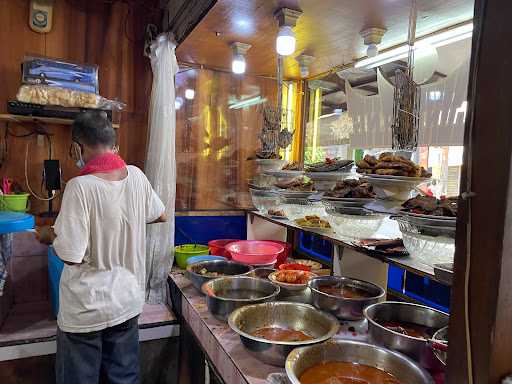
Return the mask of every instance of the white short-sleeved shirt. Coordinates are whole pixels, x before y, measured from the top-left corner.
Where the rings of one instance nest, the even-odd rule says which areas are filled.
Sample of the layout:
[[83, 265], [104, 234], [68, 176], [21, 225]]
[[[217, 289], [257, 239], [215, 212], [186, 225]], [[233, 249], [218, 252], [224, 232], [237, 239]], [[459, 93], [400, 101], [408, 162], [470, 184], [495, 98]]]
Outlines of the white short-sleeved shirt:
[[73, 179], [67, 184], [63, 198], [61, 209], [54, 227], [56, 238], [53, 245], [57, 255], [64, 261], [81, 264], [73, 265], [65, 265], [60, 282], [58, 324], [60, 329], [65, 332], [89, 332], [96, 331], [119, 324], [141, 313], [144, 302], [145, 279], [146, 223], [154, 222], [166, 209], [141, 170], [133, 166], [127, 166], [128, 176], [121, 181], [108, 181], [93, 175], [80, 176]]

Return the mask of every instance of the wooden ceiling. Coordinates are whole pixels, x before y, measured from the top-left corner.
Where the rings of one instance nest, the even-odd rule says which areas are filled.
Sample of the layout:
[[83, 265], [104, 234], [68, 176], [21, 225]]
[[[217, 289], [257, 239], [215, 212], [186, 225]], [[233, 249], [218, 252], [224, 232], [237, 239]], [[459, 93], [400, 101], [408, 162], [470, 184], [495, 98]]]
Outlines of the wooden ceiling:
[[[364, 56], [365, 47], [359, 33], [363, 29], [369, 27], [384, 27], [388, 29], [380, 48], [391, 46], [406, 40], [408, 20], [410, 9], [410, 0], [219, 0], [216, 4], [177, 49], [178, 60], [207, 66], [213, 68], [230, 69], [232, 55], [229, 43], [237, 41], [253, 45], [247, 55], [247, 73], [255, 75], [275, 76], [276, 65], [275, 38], [278, 31], [277, 21], [273, 17], [274, 11], [283, 6], [304, 11], [294, 30], [297, 36], [297, 48], [294, 55], [285, 59], [285, 77], [290, 78], [299, 78], [298, 66], [294, 57], [304, 52], [317, 58], [310, 68], [310, 75], [322, 73], [336, 66], [348, 63], [359, 57]], [[418, 15], [417, 34], [422, 35], [472, 18], [474, 4], [474, 0], [418, 0]]]

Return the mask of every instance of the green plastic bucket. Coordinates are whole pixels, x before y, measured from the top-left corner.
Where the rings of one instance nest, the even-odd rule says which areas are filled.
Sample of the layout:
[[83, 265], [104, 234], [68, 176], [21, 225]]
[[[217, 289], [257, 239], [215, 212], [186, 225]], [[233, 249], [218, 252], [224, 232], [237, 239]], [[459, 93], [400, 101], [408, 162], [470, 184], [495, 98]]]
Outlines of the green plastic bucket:
[[24, 193], [22, 194], [16, 194], [0, 195], [1, 206], [1, 210], [6, 211], [24, 212], [28, 211], [29, 207], [29, 199], [28, 201], [29, 194]]
[[195, 244], [183, 244], [185, 245], [175, 246], [175, 259], [179, 267], [183, 269], [187, 268], [187, 258], [194, 256], [209, 255], [209, 249], [207, 245]]

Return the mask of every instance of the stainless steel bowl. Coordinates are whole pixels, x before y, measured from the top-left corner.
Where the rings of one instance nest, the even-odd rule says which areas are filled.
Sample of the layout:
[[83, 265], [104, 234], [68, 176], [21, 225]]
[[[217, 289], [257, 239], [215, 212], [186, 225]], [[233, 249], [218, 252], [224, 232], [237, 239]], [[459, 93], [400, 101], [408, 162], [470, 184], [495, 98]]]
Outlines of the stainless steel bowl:
[[267, 267], [259, 267], [254, 269], [245, 274], [248, 276], [255, 277], [265, 279], [267, 279], [270, 274], [276, 271], [276, 269]]
[[252, 270], [251, 266], [237, 262], [221, 260], [215, 260], [213, 261], [208, 261], [196, 263], [189, 265], [186, 270], [185, 275], [200, 292], [203, 284], [208, 281], [212, 280], [221, 276], [214, 277], [202, 275], [198, 272], [203, 269], [205, 269], [209, 272], [216, 272], [222, 275], [226, 275], [230, 276], [246, 274]]
[[[309, 281], [308, 286], [311, 290], [312, 301], [314, 306], [319, 309], [326, 311], [334, 315], [339, 319], [352, 321], [364, 318], [363, 310], [368, 306], [377, 302], [384, 296], [385, 292], [382, 288], [374, 284], [368, 282], [347, 277], [333, 276], [321, 276], [313, 279]], [[338, 287], [349, 286], [364, 290], [372, 295], [370, 298], [343, 298], [331, 295], [321, 292], [318, 288], [325, 285]]]
[[323, 362], [333, 362], [333, 361], [358, 363], [374, 367], [385, 371], [395, 376], [401, 383], [414, 384], [433, 384], [434, 382], [430, 375], [409, 358], [400, 354], [384, 348], [361, 342], [348, 340], [332, 340], [324, 343], [295, 349], [288, 356], [285, 367], [287, 375], [292, 384], [300, 384], [299, 379], [305, 370]]
[[435, 332], [433, 336], [430, 344], [433, 350], [434, 354], [444, 367], [446, 366], [447, 360], [447, 351], [443, 348], [439, 348], [439, 344], [444, 345], [447, 349], [448, 341], [448, 331], [449, 329], [448, 326], [442, 328]]
[[236, 309], [247, 305], [265, 302], [272, 301], [276, 298], [280, 291], [279, 287], [268, 280], [246, 276], [231, 276], [218, 278], [207, 282], [202, 285], [202, 291], [206, 296], [207, 305], [210, 312], [218, 319], [222, 321], [227, 321], [228, 316]]
[[437, 330], [448, 325], [449, 317], [446, 313], [424, 306], [415, 304], [399, 302], [383, 302], [370, 306], [365, 309], [365, 316], [368, 320], [369, 334], [369, 341], [378, 344], [405, 354], [417, 361], [425, 368], [435, 370], [442, 370], [443, 368], [441, 364], [434, 354], [428, 340], [407, 336], [384, 327], [379, 323], [388, 321], [408, 323], [411, 323]]
[[[309, 305], [289, 302], [273, 302], [247, 306], [235, 310], [229, 317], [228, 323], [233, 330], [240, 335], [242, 343], [248, 351], [258, 359], [265, 363], [278, 366], [284, 366], [288, 354], [295, 348], [301, 346], [315, 344], [329, 339], [337, 333], [339, 325], [335, 317], [320, 311]], [[252, 335], [256, 330], [268, 327], [276, 327], [304, 332], [314, 340], [302, 341], [272, 341]]]

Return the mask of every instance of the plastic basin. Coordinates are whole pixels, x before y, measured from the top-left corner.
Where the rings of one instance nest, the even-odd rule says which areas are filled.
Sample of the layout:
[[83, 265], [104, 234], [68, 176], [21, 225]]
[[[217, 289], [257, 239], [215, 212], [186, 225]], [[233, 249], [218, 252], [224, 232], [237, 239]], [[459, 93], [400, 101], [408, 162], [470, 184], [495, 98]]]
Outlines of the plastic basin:
[[185, 269], [187, 266], [187, 258], [195, 256], [208, 255], [209, 250], [208, 246], [199, 244], [183, 244], [185, 245], [175, 246], [175, 258], [177, 263], [179, 267]]
[[284, 252], [284, 246], [273, 241], [247, 240], [243, 240], [228, 244], [226, 248], [231, 255], [233, 260], [248, 264], [267, 264], [275, 262], [277, 259], [279, 254]]
[[240, 240], [238, 239], [215, 239], [217, 240], [212, 240], [208, 242], [208, 244], [209, 250], [211, 255], [215, 255], [227, 257], [228, 259], [232, 257], [231, 256], [230, 253], [226, 251], [226, 246], [230, 243], [235, 242]]
[[292, 245], [288, 243], [283, 241], [271, 240], [267, 240], [267, 241], [275, 243], [284, 247], [283, 252], [279, 253], [277, 257], [276, 267], [278, 267], [282, 264], [286, 262], [289, 257], [291, 257], [292, 249]]

